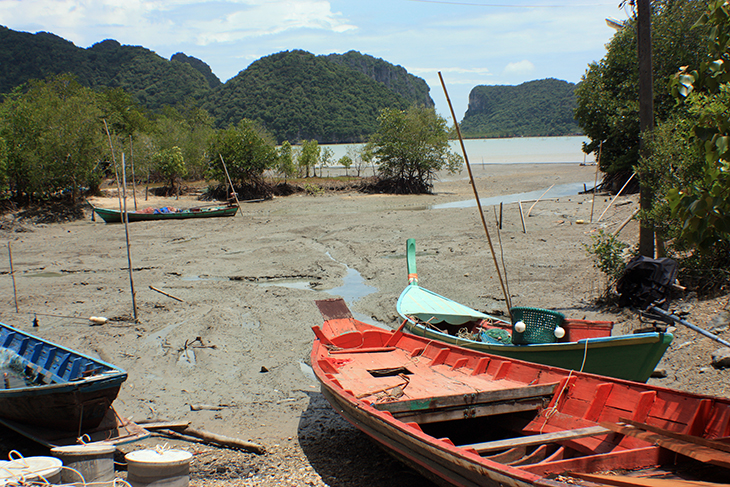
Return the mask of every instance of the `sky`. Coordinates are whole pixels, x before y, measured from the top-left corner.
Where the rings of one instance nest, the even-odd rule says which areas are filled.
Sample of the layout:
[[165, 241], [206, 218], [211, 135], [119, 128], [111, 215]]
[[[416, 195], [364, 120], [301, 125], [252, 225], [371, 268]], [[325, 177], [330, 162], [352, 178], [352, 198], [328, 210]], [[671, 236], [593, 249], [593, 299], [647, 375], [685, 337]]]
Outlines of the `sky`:
[[439, 78], [440, 71], [456, 117], [460, 121], [467, 109], [469, 92], [477, 85], [515, 85], [532, 80], [552, 78], [578, 83], [590, 63], [600, 61], [615, 30], [607, 25], [606, 18], [625, 20], [631, 13], [618, 7], [621, 0], [453, 0], [47, 0], [0, 0], [0, 24], [14, 30], [33, 33], [44, 31], [53, 33], [84, 49], [106, 39], [114, 39], [125, 45], [143, 46], [168, 59], [179, 51], [204, 61], [224, 83], [258, 59], [282, 51], [300, 49], [319, 55], [358, 51], [400, 66], [427, 82], [438, 113], [453, 123], [449, 105]]

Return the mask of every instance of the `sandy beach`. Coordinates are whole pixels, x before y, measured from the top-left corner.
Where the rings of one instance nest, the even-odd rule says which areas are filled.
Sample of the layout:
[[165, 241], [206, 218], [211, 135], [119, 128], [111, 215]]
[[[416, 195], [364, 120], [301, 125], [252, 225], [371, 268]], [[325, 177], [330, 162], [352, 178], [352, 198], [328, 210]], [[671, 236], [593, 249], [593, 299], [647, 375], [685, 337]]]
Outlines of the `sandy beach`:
[[[83, 219], [66, 223], [38, 224], [3, 215], [1, 235], [12, 247], [15, 293], [6, 250], [0, 267], [1, 321], [125, 368], [130, 373], [114, 405], [119, 413], [136, 421], [185, 419], [198, 428], [264, 445], [268, 454], [259, 455], [155, 436], [126, 449], [166, 444], [195, 452], [190, 485], [423, 486], [429, 483], [372, 445], [365, 437], [335, 414], [321, 395], [309, 365], [313, 326], [323, 321], [313, 301], [342, 296], [356, 316], [396, 328], [399, 321], [394, 304], [407, 282], [405, 247], [407, 238], [416, 238], [419, 282], [430, 290], [491, 314], [507, 312], [489, 243], [477, 206], [439, 208], [444, 204], [474, 200], [467, 171], [437, 181], [432, 195], [409, 196], [332, 193], [283, 197], [256, 203], [244, 203], [235, 218], [130, 223], [129, 236], [137, 320], [133, 305], [124, 225], [92, 221], [90, 209]], [[506, 282], [513, 305], [551, 308], [572, 317], [615, 321], [614, 334], [630, 332], [641, 325], [631, 311], [598, 309], [594, 303], [605, 287], [605, 277], [594, 267], [584, 247], [599, 230], [616, 231], [638, 206], [638, 195], [621, 196], [609, 207], [612, 196], [584, 194], [521, 203], [525, 227], [518, 202], [502, 206], [502, 229], [498, 231], [499, 206], [483, 207], [497, 261], [504, 261]], [[722, 395], [730, 393], [730, 372], [709, 367], [709, 354], [720, 345], [685, 329], [676, 329], [675, 340], [660, 366], [668, 376], [650, 381], [666, 386]], [[484, 165], [473, 168], [481, 199], [594, 181], [596, 167], [573, 164]], [[688, 319], [704, 326], [727, 305], [727, 297], [700, 302], [689, 296], [676, 302], [689, 312]], [[191, 207], [202, 203], [192, 197], [147, 199], [138, 191], [137, 207]], [[89, 200], [93, 206], [118, 208], [116, 190]], [[621, 239], [633, 244], [638, 237], [638, 222], [632, 221], [621, 230]], [[31, 448], [26, 442], [3, 429], [4, 447]], [[108, 317], [106, 325], [92, 326], [90, 316]], [[31, 328], [35, 316], [40, 326]]]

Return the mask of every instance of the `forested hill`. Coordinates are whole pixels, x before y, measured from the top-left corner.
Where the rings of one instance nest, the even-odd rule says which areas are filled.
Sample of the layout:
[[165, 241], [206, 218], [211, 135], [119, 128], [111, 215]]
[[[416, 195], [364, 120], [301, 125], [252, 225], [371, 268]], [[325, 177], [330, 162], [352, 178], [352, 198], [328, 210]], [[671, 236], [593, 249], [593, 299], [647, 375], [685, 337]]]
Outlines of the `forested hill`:
[[554, 79], [545, 79], [526, 82], [516, 86], [477, 86], [470, 92], [468, 109], [461, 124], [461, 130], [465, 137], [487, 137], [546, 136], [575, 135], [581, 134], [581, 130], [574, 118], [574, 112], [576, 101], [574, 92], [576, 85], [565, 81]]
[[430, 89], [425, 80], [410, 74], [401, 66], [396, 66], [383, 60], [351, 50], [344, 54], [332, 54], [324, 56], [327, 60], [338, 63], [359, 71], [374, 80], [383, 84], [406, 99], [409, 103], [420, 106], [433, 107], [434, 103], [429, 94]]
[[57, 74], [72, 73], [82, 85], [96, 89], [121, 88], [132, 95], [144, 107], [154, 113], [163, 107], [194, 104], [206, 108], [214, 118], [217, 128], [236, 124], [244, 117], [262, 121], [280, 142], [286, 138], [292, 142], [314, 138], [321, 142], [364, 141], [375, 128], [377, 115], [382, 108], [391, 107], [404, 108], [412, 104], [433, 106], [426, 81], [407, 73], [402, 67], [353, 51], [340, 55], [316, 56], [304, 51], [283, 52], [262, 58], [223, 85], [205, 62], [178, 52], [168, 60], [141, 46], [125, 46], [114, 40], [104, 40], [87, 49], [81, 48], [53, 34], [42, 32], [35, 34], [19, 32], [0, 26], [0, 96], [31, 79], [43, 79]]
[[166, 105], [175, 105], [189, 99], [202, 103], [211, 91], [206, 80], [201, 73], [186, 63], [168, 61], [151, 51], [140, 46], [124, 46], [113, 40], [102, 41], [87, 49], [78, 48], [72, 43], [52, 34], [46, 33], [32, 34], [14, 31], [0, 26], [0, 93], [7, 93], [17, 86], [31, 79], [44, 79], [49, 76], [64, 73], [72, 73], [82, 85], [97, 89], [108, 87], [120, 87], [135, 97], [141, 105], [150, 110], [157, 110]]
[[359, 72], [304, 51], [286, 51], [259, 59], [216, 91], [204, 107], [214, 116], [220, 126], [226, 126], [243, 118], [259, 120], [281, 140], [294, 140], [315, 139], [328, 142], [344, 142], [361, 141], [363, 135], [374, 132], [380, 110], [387, 107], [407, 108], [406, 100], [379, 83]]

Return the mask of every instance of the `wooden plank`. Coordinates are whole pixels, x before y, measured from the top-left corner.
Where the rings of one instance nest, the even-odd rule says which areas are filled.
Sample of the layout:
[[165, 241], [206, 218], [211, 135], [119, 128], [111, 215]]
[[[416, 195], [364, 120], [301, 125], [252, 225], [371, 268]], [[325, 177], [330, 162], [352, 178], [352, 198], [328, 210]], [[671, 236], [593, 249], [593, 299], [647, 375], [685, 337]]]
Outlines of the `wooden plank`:
[[[492, 403], [485, 405], [466, 406], [450, 408], [443, 408], [431, 410], [410, 411], [397, 413], [393, 413], [393, 416], [404, 422], [409, 421], [423, 424], [430, 423], [499, 415], [503, 414], [527, 411], [534, 411], [545, 407], [548, 400], [541, 398], [528, 398], [520, 400]], [[378, 409], [387, 409], [380, 406], [386, 406], [393, 403], [377, 404]]]
[[431, 397], [393, 402], [377, 405], [378, 409], [387, 410], [394, 414], [399, 413], [407, 413], [419, 411], [432, 411], [437, 409], [483, 405], [500, 402], [532, 398], [541, 398], [553, 395], [558, 383], [550, 383], [552, 384], [537, 385], [506, 389], [501, 389], [464, 394]]
[[647, 442], [658, 445], [673, 452], [681, 454], [704, 463], [708, 463], [726, 468], [730, 468], [730, 453], [718, 450], [697, 444], [642, 430], [632, 426], [623, 426], [615, 423], [603, 422], [601, 425], [617, 433], [638, 438]]
[[610, 429], [600, 426], [589, 427], [528, 436], [466, 445], [460, 445], [464, 448], [472, 448], [481, 454], [501, 450], [518, 446], [530, 446], [581, 438], [585, 437], [611, 433]]
[[730, 445], [716, 441], [706, 439], [706, 438], [690, 435], [673, 432], [659, 427], [623, 418], [620, 418], [620, 421], [643, 430], [645, 430], [680, 440], [700, 445], [730, 453]]
[[580, 473], [568, 473], [565, 475], [602, 484], [623, 487], [726, 487], [728, 484], [722, 484], [699, 481], [690, 481], [677, 479], [647, 478], [617, 475], [588, 474]]

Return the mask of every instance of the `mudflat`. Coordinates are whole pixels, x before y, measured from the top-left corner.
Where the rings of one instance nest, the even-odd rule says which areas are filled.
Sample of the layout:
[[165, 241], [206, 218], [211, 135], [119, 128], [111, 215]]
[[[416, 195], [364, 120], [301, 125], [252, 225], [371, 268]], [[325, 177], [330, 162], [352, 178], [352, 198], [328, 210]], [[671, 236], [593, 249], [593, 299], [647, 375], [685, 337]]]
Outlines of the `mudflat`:
[[[634, 244], [638, 238], [638, 222], [627, 221], [638, 206], [638, 195], [619, 196], [584, 194], [492, 205], [479, 209], [468, 203], [440, 206], [475, 199], [466, 169], [459, 175], [443, 175], [430, 195], [378, 195], [344, 192], [291, 196], [243, 204], [235, 217], [129, 223], [128, 238], [123, 224], [107, 224], [87, 211], [86, 218], [68, 223], [36, 224], [4, 215], [0, 234], [11, 246], [15, 285], [7, 257], [0, 268], [1, 321], [124, 368], [130, 374], [114, 405], [119, 413], [136, 421], [187, 420], [196, 428], [261, 444], [268, 451], [264, 456], [155, 436], [127, 449], [167, 444], [195, 452], [190, 485], [428, 485], [423, 479], [376, 448], [363, 435], [336, 415], [321, 395], [309, 365], [313, 326], [323, 321], [313, 301], [342, 296], [357, 317], [397, 328], [396, 299], [407, 283], [405, 245], [408, 238], [416, 238], [419, 282], [426, 288], [490, 314], [507, 313], [503, 287], [508, 291], [513, 305], [552, 308], [572, 317], [615, 321], [614, 334], [627, 333], [641, 326], [633, 312], [598, 308], [595, 303], [607, 284], [584, 248], [596, 233], [620, 231], [621, 240]], [[573, 164], [475, 165], [476, 188], [482, 199], [543, 190], [571, 183], [593, 183], [596, 167]], [[660, 365], [668, 375], [655, 383], [700, 392], [726, 395], [730, 389], [730, 373], [709, 367], [709, 353], [720, 346], [688, 330], [677, 328], [675, 341]], [[726, 307], [727, 298], [705, 302], [689, 299], [682, 303], [699, 326]], [[191, 207], [204, 204], [191, 196], [146, 199], [138, 190], [136, 207]], [[89, 201], [99, 207], [118, 208], [116, 189]], [[104, 325], [89, 321], [92, 316], [109, 318]], [[134, 197], [127, 196], [128, 209], [134, 209]], [[3, 451], [16, 447], [6, 439]], [[499, 278], [494, 261], [503, 269]]]

